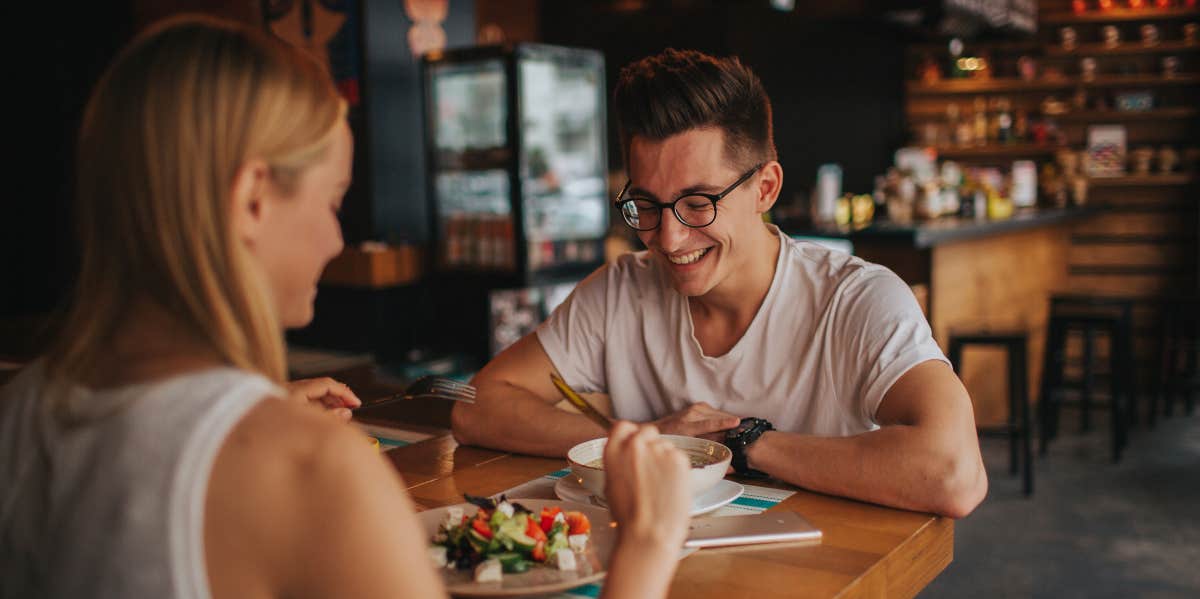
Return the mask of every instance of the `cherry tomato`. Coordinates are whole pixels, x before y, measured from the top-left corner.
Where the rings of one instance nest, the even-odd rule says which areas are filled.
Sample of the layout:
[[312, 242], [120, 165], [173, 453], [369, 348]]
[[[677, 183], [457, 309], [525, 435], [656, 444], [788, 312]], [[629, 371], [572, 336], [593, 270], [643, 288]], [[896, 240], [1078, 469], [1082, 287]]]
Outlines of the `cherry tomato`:
[[565, 513], [565, 517], [568, 527], [568, 535], [587, 534], [590, 530], [590, 522], [585, 514], [575, 511], [570, 511]]

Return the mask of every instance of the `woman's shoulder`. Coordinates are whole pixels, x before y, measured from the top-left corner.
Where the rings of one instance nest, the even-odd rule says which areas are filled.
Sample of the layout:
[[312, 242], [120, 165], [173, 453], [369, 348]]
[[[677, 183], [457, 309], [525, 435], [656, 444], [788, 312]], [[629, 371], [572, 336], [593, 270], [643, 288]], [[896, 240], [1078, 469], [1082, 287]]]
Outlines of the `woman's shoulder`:
[[288, 400], [270, 398], [257, 403], [234, 425], [217, 455], [209, 481], [205, 522], [206, 550], [215, 596], [222, 596], [220, 588], [235, 589], [251, 583], [247, 577], [264, 584], [264, 579], [296, 581], [307, 575], [302, 565], [308, 554], [327, 544], [329, 536], [346, 527], [357, 516], [357, 499], [376, 492], [388, 474], [377, 452], [357, 428], [313, 407]]

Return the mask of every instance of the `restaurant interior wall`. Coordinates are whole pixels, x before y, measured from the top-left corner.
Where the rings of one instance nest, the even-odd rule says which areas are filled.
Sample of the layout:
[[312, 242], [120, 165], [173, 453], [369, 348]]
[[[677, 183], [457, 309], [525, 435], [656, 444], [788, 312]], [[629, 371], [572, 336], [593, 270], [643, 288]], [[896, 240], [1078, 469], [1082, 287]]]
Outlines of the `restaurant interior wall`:
[[[541, 1], [538, 16], [542, 42], [603, 50], [608, 64], [608, 85], [611, 90], [622, 66], [669, 47], [694, 49], [717, 55], [737, 55], [760, 76], [773, 103], [776, 143], [786, 176], [781, 202], [807, 196], [820, 163], [840, 162], [845, 173], [845, 189], [869, 192], [875, 176], [891, 165], [893, 151], [905, 141], [903, 113], [903, 49], [911, 34], [860, 9], [845, 11], [818, 11], [802, 2], [793, 11], [779, 12], [767, 2], [733, 2], [721, 0], [693, 0], [685, 2], [641, 2], [636, 10], [622, 10], [623, 3], [590, 0], [578, 2]], [[615, 171], [623, 168], [614, 125], [610, 130], [610, 164]]]
[[14, 25], [7, 39], [12, 46], [9, 104], [12, 118], [6, 131], [10, 148], [7, 187], [11, 195], [5, 216], [0, 219], [0, 356], [23, 361], [39, 353], [48, 338], [49, 315], [62, 303], [73, 283], [78, 261], [72, 216], [75, 140], [85, 102], [104, 69], [119, 50], [141, 28], [158, 19], [180, 12], [197, 11], [249, 22], [260, 22], [259, 2], [248, 0], [114, 0], [101, 3], [77, 3], [66, 6], [54, 3], [19, 3], [6, 7], [6, 22]]

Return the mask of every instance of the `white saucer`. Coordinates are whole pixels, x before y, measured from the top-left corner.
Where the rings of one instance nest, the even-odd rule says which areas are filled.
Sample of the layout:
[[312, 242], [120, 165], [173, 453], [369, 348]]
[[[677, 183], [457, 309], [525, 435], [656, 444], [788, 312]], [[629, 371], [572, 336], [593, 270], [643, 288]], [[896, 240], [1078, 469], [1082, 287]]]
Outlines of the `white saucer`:
[[[744, 491], [744, 486], [731, 480], [722, 479], [711, 489], [693, 500], [692, 510], [689, 514], [693, 517], [713, 511], [733, 501], [742, 495]], [[565, 501], [571, 501], [595, 506], [606, 507], [604, 500], [594, 495], [582, 486], [574, 476], [568, 474], [556, 482], [554, 489], [556, 496]]]

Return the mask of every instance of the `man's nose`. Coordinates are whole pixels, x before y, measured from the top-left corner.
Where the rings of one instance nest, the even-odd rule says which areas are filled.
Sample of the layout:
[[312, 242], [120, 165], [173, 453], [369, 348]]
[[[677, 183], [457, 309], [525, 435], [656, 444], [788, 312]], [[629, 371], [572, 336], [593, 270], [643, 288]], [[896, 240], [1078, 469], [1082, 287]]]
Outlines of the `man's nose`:
[[673, 212], [669, 208], [662, 211], [659, 227], [657, 233], [659, 244], [662, 250], [670, 253], [683, 249], [685, 241], [690, 233], [690, 228], [680, 222]]

